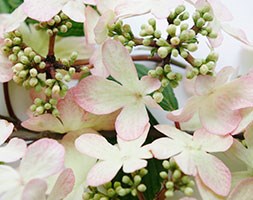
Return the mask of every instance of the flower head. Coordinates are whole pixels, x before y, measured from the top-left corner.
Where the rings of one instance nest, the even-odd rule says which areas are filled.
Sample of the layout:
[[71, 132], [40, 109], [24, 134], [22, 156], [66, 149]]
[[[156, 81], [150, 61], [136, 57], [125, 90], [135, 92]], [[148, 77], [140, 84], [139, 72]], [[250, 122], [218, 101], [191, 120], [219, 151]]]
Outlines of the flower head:
[[89, 172], [87, 178], [87, 184], [93, 186], [98, 186], [108, 182], [112, 180], [123, 165], [123, 171], [126, 173], [131, 173], [137, 170], [147, 166], [147, 161], [145, 160], [153, 157], [147, 146], [140, 147], [145, 142], [149, 129], [149, 124], [145, 128], [145, 132], [138, 139], [130, 141], [125, 141], [118, 137], [117, 138], [118, 145], [113, 145], [108, 142], [105, 138], [99, 135], [93, 134], [85, 134], [81, 136], [76, 140], [75, 144], [77, 149], [82, 153], [100, 160]]
[[124, 139], [129, 140], [138, 138], [144, 131], [149, 120], [145, 105], [156, 107], [159, 107], [152, 98], [147, 95], [160, 87], [160, 83], [159, 80], [146, 76], [139, 80], [137, 74], [136, 69], [127, 50], [119, 42], [108, 40], [103, 47], [103, 60], [105, 65], [112, 76], [118, 83], [114, 81], [104, 79], [104, 78], [92, 75], [82, 80], [74, 90], [76, 102], [83, 108], [88, 111], [95, 114], [106, 114], [122, 109], [116, 120], [115, 127], [116, 125], [116, 130], [119, 136]]

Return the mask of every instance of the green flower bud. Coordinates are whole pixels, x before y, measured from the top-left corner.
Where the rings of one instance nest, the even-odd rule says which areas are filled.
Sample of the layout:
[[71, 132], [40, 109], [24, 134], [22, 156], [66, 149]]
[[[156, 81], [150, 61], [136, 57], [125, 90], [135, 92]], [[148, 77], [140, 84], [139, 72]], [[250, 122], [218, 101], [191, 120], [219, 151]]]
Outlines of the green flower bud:
[[194, 190], [190, 187], [186, 187], [184, 190], [184, 194], [188, 196], [191, 196], [194, 192]]
[[190, 16], [189, 12], [185, 12], [179, 16], [179, 19], [183, 21], [186, 20], [188, 20]]
[[15, 75], [13, 77], [13, 81], [18, 84], [20, 84], [22, 81], [23, 80], [19, 77]]
[[194, 59], [194, 66], [199, 67], [201, 66], [203, 62], [202, 61], [201, 59]]
[[[116, 191], [119, 196], [124, 196], [127, 195], [127, 192], [126, 189], [120, 188], [120, 189], [118, 189], [119, 187], [116, 189]], [[118, 189], [118, 190], [117, 189]]]
[[85, 193], [84, 192], [82, 196], [83, 200], [90, 200], [91, 198], [90, 199], [90, 194], [86, 192]]
[[123, 27], [123, 31], [126, 33], [131, 33], [131, 26], [127, 24], [126, 23]]
[[193, 68], [192, 71], [195, 75], [198, 75], [199, 74], [199, 70], [197, 68]]
[[177, 49], [173, 49], [171, 53], [172, 55], [172, 56], [176, 57], [180, 54], [179, 53]]
[[196, 26], [199, 28], [203, 27], [205, 24], [206, 23], [204, 19], [203, 18], [199, 18], [196, 23]]
[[8, 59], [12, 62], [13, 62], [13, 63], [17, 61], [18, 57], [14, 54], [10, 54], [12, 55], [9, 55]]
[[150, 18], [148, 21], [149, 25], [153, 26], [154, 28], [156, 25], [156, 20], [154, 18]]
[[212, 21], [213, 20], [213, 16], [209, 13], [205, 13], [203, 16], [203, 19], [206, 21]]
[[167, 56], [169, 53], [169, 51], [167, 47], [159, 47], [157, 53], [159, 57], [163, 58], [167, 57]]
[[155, 92], [152, 96], [154, 100], [158, 103], [162, 102], [162, 101], [164, 97], [162, 93], [160, 92]]
[[54, 33], [53, 32], [51, 29], [49, 29], [46, 31], [49, 36], [53, 36]]
[[190, 29], [192, 30], [188, 30], [188, 35], [189, 39], [191, 39], [195, 38], [196, 34], [194, 30]]
[[205, 75], [209, 72], [208, 66], [204, 64], [204, 65], [201, 66], [199, 72], [200, 70], [200, 74]]
[[107, 195], [112, 198], [114, 196], [115, 196], [116, 193], [114, 189], [110, 188], [107, 190]]
[[38, 73], [37, 78], [44, 82], [46, 81], [46, 73]]
[[115, 189], [119, 187], [121, 187], [121, 183], [117, 181], [115, 182], [114, 183], [114, 187]]
[[180, 44], [180, 39], [177, 37], [172, 37], [170, 40], [170, 41], [173, 46], [176, 46]]
[[19, 46], [14, 46], [12, 49], [12, 50], [14, 54], [19, 54], [17, 53], [21, 50]]
[[52, 107], [52, 105], [48, 103], [47, 102], [44, 106], [44, 107], [46, 110], [50, 110]]
[[71, 81], [71, 76], [68, 74], [67, 74], [63, 77], [64, 81], [69, 82]]
[[55, 84], [55, 80], [53, 79], [48, 79], [45, 81], [46, 85], [51, 86], [49, 87], [53, 86], [54, 82]]
[[35, 63], [38, 63], [36, 64], [41, 63], [41, 57], [37, 55], [33, 58], [33, 59]]
[[138, 193], [136, 189], [133, 189], [131, 192], [132, 197], [133, 196], [137, 196]]
[[186, 58], [188, 56], [188, 52], [184, 51], [186, 50], [181, 50], [180, 54], [182, 58]]
[[30, 109], [32, 112], [36, 112], [35, 111], [37, 107], [37, 106], [33, 104], [33, 105], [30, 106]]
[[11, 39], [7, 38], [4, 40], [4, 44], [8, 47], [12, 47], [13, 43]]
[[142, 179], [143, 178], [139, 175], [135, 175], [133, 179], [135, 185], [139, 185], [141, 183]]
[[55, 84], [52, 89], [52, 93], [55, 94], [59, 94], [60, 90], [60, 89], [59, 85], [57, 85]]
[[163, 78], [161, 81], [162, 88], [163, 86], [164, 88], [168, 86], [169, 82], [170, 81], [166, 78]]
[[28, 70], [24, 70], [20, 71], [20, 72], [18, 76], [21, 78], [25, 78], [27, 75], [28, 74]]
[[52, 31], [53, 31], [54, 34], [57, 34], [59, 31], [59, 29], [55, 27], [54, 27]]
[[180, 30], [182, 31], [186, 30], [190, 27], [189, 26], [187, 23], [183, 23], [182, 25], [181, 23]]
[[14, 45], [20, 45], [22, 43], [22, 39], [18, 37], [14, 37], [13, 42]]
[[160, 30], [155, 30], [154, 35], [155, 38], [159, 39], [160, 38], [162, 34]]
[[126, 42], [126, 38], [123, 36], [121, 35], [116, 38], [123, 44]]
[[149, 70], [148, 75], [153, 78], [156, 78], [157, 76], [156, 71], [154, 70]]
[[164, 168], [168, 170], [170, 167], [170, 162], [168, 160], [164, 160], [162, 164]]
[[[85, 73], [88, 73], [90, 70], [88, 66], [84, 66], [80, 69]], [[75, 71], [75, 68], [73, 68], [74, 70]], [[75, 73], [75, 72], [73, 74], [69, 74], [72, 75]], [[69, 71], [69, 73], [70, 73], [70, 72]]]
[[67, 15], [66, 15], [62, 12], [61, 11], [60, 16], [62, 20], [66, 20], [69, 19]]
[[176, 77], [176, 73], [172, 72], [170, 72], [165, 76], [170, 80], [174, 80]]
[[182, 174], [180, 170], [175, 170], [172, 175], [172, 177], [176, 180], [180, 178]]
[[158, 66], [159, 67], [156, 67], [155, 71], [156, 69], [156, 74], [158, 75], [162, 75], [164, 71], [162, 67]]
[[174, 187], [174, 183], [172, 181], [168, 181], [167, 183], [166, 181], [165, 187], [168, 189], [173, 189]]
[[66, 22], [65, 25], [66, 25], [68, 29], [72, 28], [72, 26], [73, 26], [71, 22]]
[[141, 30], [139, 34], [139, 35], [143, 37], [146, 36], [146, 31], [145, 30]]
[[34, 104], [37, 106], [41, 106], [43, 102], [43, 100], [39, 98], [35, 98], [34, 100]]
[[30, 64], [30, 62], [27, 56], [21, 56], [20, 59], [21, 63], [25, 64], [26, 65]]
[[69, 62], [68, 59], [64, 58], [61, 60], [63, 65], [69, 66]]
[[22, 63], [18, 63], [13, 66], [13, 67], [16, 71], [20, 71], [24, 69], [24, 65]]
[[195, 75], [192, 71], [188, 71], [186, 74], [186, 78], [189, 79], [191, 79], [195, 77]]
[[215, 52], [213, 51], [208, 55], [207, 60], [208, 61], [210, 61], [217, 62], [219, 55]]
[[30, 69], [29, 74], [30, 72], [31, 77], [36, 77], [38, 73], [36, 69], [35, 68], [31, 68], [33, 69]]
[[22, 37], [22, 35], [20, 31], [19, 30], [15, 30], [14, 32], [15, 36], [20, 37]]
[[181, 180], [184, 184], [188, 184], [190, 180], [191, 179], [187, 176], [183, 176], [181, 179]]
[[209, 38], [213, 38], [213, 39], [217, 38], [218, 34], [215, 32], [213, 31], [209, 33], [208, 36]]
[[75, 68], [71, 67], [69, 69], [69, 74], [71, 75], [75, 74], [76, 71]]
[[44, 69], [46, 67], [46, 63], [45, 62], [41, 62], [39, 65], [40, 70], [41, 69]]
[[166, 30], [169, 35], [171, 36], [175, 36], [177, 28], [174, 24], [170, 24]]
[[179, 5], [175, 10], [175, 12], [177, 15], [180, 14], [185, 11], [185, 6], [183, 5]]
[[26, 47], [24, 50], [24, 54], [25, 56], [29, 56], [29, 54], [33, 51], [31, 47]]
[[211, 61], [207, 62], [209, 63], [206, 63], [207, 66], [210, 71], [214, 69], [215, 67], [215, 62]]
[[177, 25], [176, 26], [180, 25], [181, 21], [181, 20], [177, 18], [173, 20], [173, 24]]
[[133, 183], [129, 176], [126, 176], [126, 175], [122, 177], [122, 182], [129, 185], [132, 185]]
[[160, 46], [169, 46], [168, 42], [164, 39], [163, 38], [159, 38], [156, 42], [157, 45]]
[[32, 51], [28, 56], [30, 59], [34, 59], [34, 58], [36, 55], [36, 53]]
[[55, 76], [56, 80], [60, 80], [59, 81], [63, 79], [63, 75], [59, 72], [57, 72]]
[[60, 30], [62, 33], [66, 33], [68, 31], [68, 27], [65, 25], [61, 25]]
[[52, 91], [51, 88], [46, 88], [45, 91], [45, 95], [49, 97], [52, 95]]
[[188, 187], [194, 187], [195, 186], [195, 182], [192, 180], [190, 180], [188, 184]]
[[39, 84], [38, 83], [35, 87], [35, 91], [37, 92], [41, 92], [42, 90], [42, 86]]
[[49, 103], [55, 106], [57, 105], [57, 100], [55, 99], [51, 99], [50, 98]]
[[134, 47], [135, 43], [134, 41], [129, 41], [127, 45], [131, 47]]
[[54, 19], [50, 19], [47, 23], [49, 26], [53, 26], [55, 24], [55, 20]]
[[38, 83], [38, 79], [36, 78], [31, 78], [29, 81], [29, 83], [31, 87], [35, 87]]
[[193, 43], [191, 43], [187, 45], [187, 49], [192, 52], [196, 51], [198, 49], [198, 45]]
[[54, 18], [55, 23], [57, 23], [57, 24], [61, 22], [61, 17], [59, 15], [55, 15]]
[[147, 27], [145, 29], [146, 35], [152, 35], [154, 33], [154, 29], [151, 25], [147, 25]]
[[141, 177], [145, 176], [148, 172], [148, 170], [144, 168], [142, 168], [139, 173], [139, 174]]
[[144, 184], [140, 184], [139, 186], [138, 184], [137, 190], [141, 192], [145, 192], [147, 189], [147, 188]]
[[212, 8], [208, 5], [207, 5], [202, 8], [201, 9], [202, 12], [205, 13], [209, 12], [211, 9]]
[[167, 73], [171, 72], [171, 66], [168, 64], [167, 63], [164, 67], [164, 72]]
[[35, 111], [36, 113], [36, 114], [40, 115], [44, 113], [44, 107], [42, 106], [38, 106]]
[[165, 192], [165, 195], [167, 198], [172, 197], [174, 196], [174, 192], [170, 190], [169, 190]]
[[58, 109], [54, 109], [52, 112], [53, 116], [58, 117], [60, 113], [59, 113]]
[[164, 179], [168, 178], [168, 173], [164, 171], [161, 171], [159, 174], [162, 179]]

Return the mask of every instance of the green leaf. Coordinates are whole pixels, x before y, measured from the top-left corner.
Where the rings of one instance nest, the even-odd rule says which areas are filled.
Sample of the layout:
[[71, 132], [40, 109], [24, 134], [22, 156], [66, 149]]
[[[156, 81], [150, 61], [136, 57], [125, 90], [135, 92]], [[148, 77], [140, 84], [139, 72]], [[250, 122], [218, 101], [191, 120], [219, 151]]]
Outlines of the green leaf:
[[72, 26], [71, 30], [70, 28], [68, 32], [64, 33], [58, 33], [58, 35], [62, 37], [77, 36], [84, 36], [84, 30], [83, 23], [79, 23], [72, 21], [71, 20]]
[[172, 111], [178, 109], [178, 103], [173, 90], [171, 86], [169, 85], [165, 88], [164, 89], [162, 93], [164, 97], [162, 103], [161, 101], [160, 105], [164, 110], [168, 111]]
[[148, 167], [147, 165], [148, 174], [143, 177], [143, 179], [142, 183], [143, 183], [147, 186], [147, 190], [144, 193], [145, 196], [147, 200], [151, 200], [154, 199], [155, 195], [160, 191], [161, 187], [162, 180], [159, 175], [159, 174], [163, 169], [162, 165], [162, 161], [154, 159], [150, 159], [152, 160], [148, 160]]
[[136, 62], [135, 66], [138, 74], [139, 79], [140, 78], [148, 74], [149, 69], [145, 66], [141, 64], [137, 64]]
[[21, 4], [23, 3], [23, 0], [0, 0], [0, 13], [10, 13], [14, 10]]

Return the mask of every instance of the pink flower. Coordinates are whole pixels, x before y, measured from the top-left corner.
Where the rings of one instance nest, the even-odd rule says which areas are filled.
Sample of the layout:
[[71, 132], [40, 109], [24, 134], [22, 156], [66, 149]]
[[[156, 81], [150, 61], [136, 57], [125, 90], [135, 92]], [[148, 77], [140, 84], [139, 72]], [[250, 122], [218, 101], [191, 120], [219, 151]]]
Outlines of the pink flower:
[[58, 119], [51, 114], [46, 114], [40, 115], [36, 117], [34, 116], [27, 120], [22, 122], [22, 126], [31, 130], [38, 131], [44, 131], [46, 130], [61, 133], [65, 133], [67, 132], [81, 130], [87, 128], [92, 128], [96, 130], [110, 130], [114, 129], [114, 125], [116, 117], [118, 113], [115, 112], [109, 115], [99, 115], [101, 116], [91, 114], [84, 110], [79, 106], [75, 103], [74, 98], [73, 89], [70, 89], [64, 99], [58, 100], [57, 108], [60, 114]]
[[253, 73], [246, 75], [240, 77], [229, 82], [229, 78], [233, 72], [232, 68], [226, 67], [219, 72], [216, 77], [204, 76], [198, 76], [195, 82], [195, 95], [188, 99], [185, 106], [181, 109], [172, 112], [168, 114], [168, 118], [174, 121], [185, 122], [191, 119], [196, 112], [199, 116], [199, 118], [202, 125], [206, 130], [214, 134], [225, 135], [230, 133], [234, 131], [239, 125], [242, 119], [241, 109], [251, 107], [253, 106], [253, 89], [251, 86], [253, 83]]
[[165, 138], [161, 138], [154, 141], [150, 146], [152, 152], [155, 157], [159, 159], [167, 159], [173, 157], [176, 162], [180, 168], [185, 174], [201, 178], [200, 179], [204, 184], [204, 185], [217, 194], [222, 196], [226, 196], [230, 190], [231, 178], [231, 174], [228, 168], [218, 159], [214, 156], [209, 153], [218, 152], [224, 152], [231, 146], [233, 142], [233, 138], [230, 136], [220, 136], [211, 134], [203, 129], [196, 130], [193, 136], [191, 136], [173, 127], [165, 125], [159, 125], [155, 128], [169, 137]]
[[125, 141], [118, 137], [117, 138], [118, 145], [112, 145], [103, 137], [99, 135], [93, 134], [85, 134], [81, 136], [76, 140], [75, 144], [77, 149], [82, 153], [100, 160], [89, 172], [87, 178], [87, 184], [91, 186], [98, 186], [108, 182], [112, 180], [123, 165], [123, 171], [126, 173], [131, 173], [137, 170], [147, 166], [147, 161], [144, 159], [149, 159], [153, 157], [147, 146], [140, 147], [145, 142], [149, 129], [149, 124], [145, 128], [145, 132], [138, 139], [130, 141]]
[[60, 172], [64, 169], [64, 150], [63, 146], [56, 141], [51, 139], [42, 139], [30, 145], [27, 149], [23, 157], [17, 170], [5, 165], [0, 165], [0, 186], [1, 184], [0, 192], [0, 196], [4, 199], [20, 200], [21, 199], [30, 199], [33, 197], [38, 200], [43, 199], [42, 193], [45, 196], [47, 185], [44, 179]]
[[16, 161], [23, 157], [26, 150], [26, 143], [24, 140], [16, 138], [11, 139], [6, 145], [3, 145], [4, 143], [8, 138], [11, 134], [13, 130], [14, 126], [13, 124], [8, 122], [4, 120], [0, 120], [1, 133], [0, 134], [0, 161], [5, 162], [7, 163]]
[[115, 124], [117, 133], [122, 139], [131, 140], [138, 138], [144, 131], [149, 121], [148, 115], [145, 106], [146, 105], [154, 107], [159, 107], [152, 98], [148, 95], [159, 88], [160, 84], [159, 80], [146, 76], [139, 80], [137, 74], [136, 69], [127, 50], [118, 41], [108, 40], [103, 47], [103, 60], [105, 65], [110, 73], [120, 84], [114, 81], [107, 80], [101, 77], [92, 75], [82, 80], [74, 90], [76, 102], [84, 109], [92, 113], [101, 115], [111, 113], [122, 108]]
[[96, 3], [95, 1], [87, 0], [89, 1], [83, 0], [53, 0], [55, 1], [49, 0], [25, 0], [23, 5], [23, 9], [25, 13], [26, 13], [28, 17], [35, 19], [39, 21], [47, 21], [49, 20], [61, 11], [62, 11], [73, 20], [79, 22], [84, 22], [85, 18], [84, 15], [85, 3], [95, 5]]

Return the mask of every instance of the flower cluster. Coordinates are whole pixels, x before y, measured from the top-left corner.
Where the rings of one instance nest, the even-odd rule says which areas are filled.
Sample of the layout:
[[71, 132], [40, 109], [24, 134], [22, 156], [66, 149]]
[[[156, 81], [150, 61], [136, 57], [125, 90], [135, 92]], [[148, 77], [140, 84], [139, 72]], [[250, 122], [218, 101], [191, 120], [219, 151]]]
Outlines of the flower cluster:
[[[105, 0], [25, 0], [13, 7], [12, 1], [7, 0], [5, 4], [11, 10], [0, 10], [0, 19], [0, 81], [4, 86], [4, 93], [9, 116], [0, 115], [0, 199], [5, 200], [82, 200], [137, 199], [142, 200], [179, 199], [184, 200], [197, 198], [214, 200], [223, 199], [231, 200], [252, 198], [253, 174], [252, 150], [253, 142], [253, 71], [240, 75], [231, 67], [216, 68], [219, 56], [214, 49], [222, 44], [224, 32], [248, 47], [253, 46], [248, 40], [245, 33], [232, 25], [232, 15], [220, 0]], [[8, 85], [11, 80], [19, 87], [29, 90], [31, 102], [26, 119], [20, 120], [12, 109], [9, 94]], [[175, 89], [186, 83], [191, 95], [179, 109]], [[128, 18], [147, 15], [152, 15], [146, 23], [140, 24], [137, 34]], [[159, 124], [152, 110], [166, 113], [167, 124]], [[201, 52], [200, 46], [203, 40], [208, 43], [207, 54], [197, 58], [195, 54]], [[235, 160], [246, 168], [235, 171], [232, 165]], [[194, 120], [197, 126], [191, 129], [184, 125]], [[144, 49], [146, 54], [139, 54], [138, 49]], [[145, 62], [152, 62], [153, 66], [145, 66]], [[176, 67], [185, 68], [184, 74]], [[163, 29], [158, 25], [165, 22]], [[135, 61], [147, 61], [140, 64]]]

